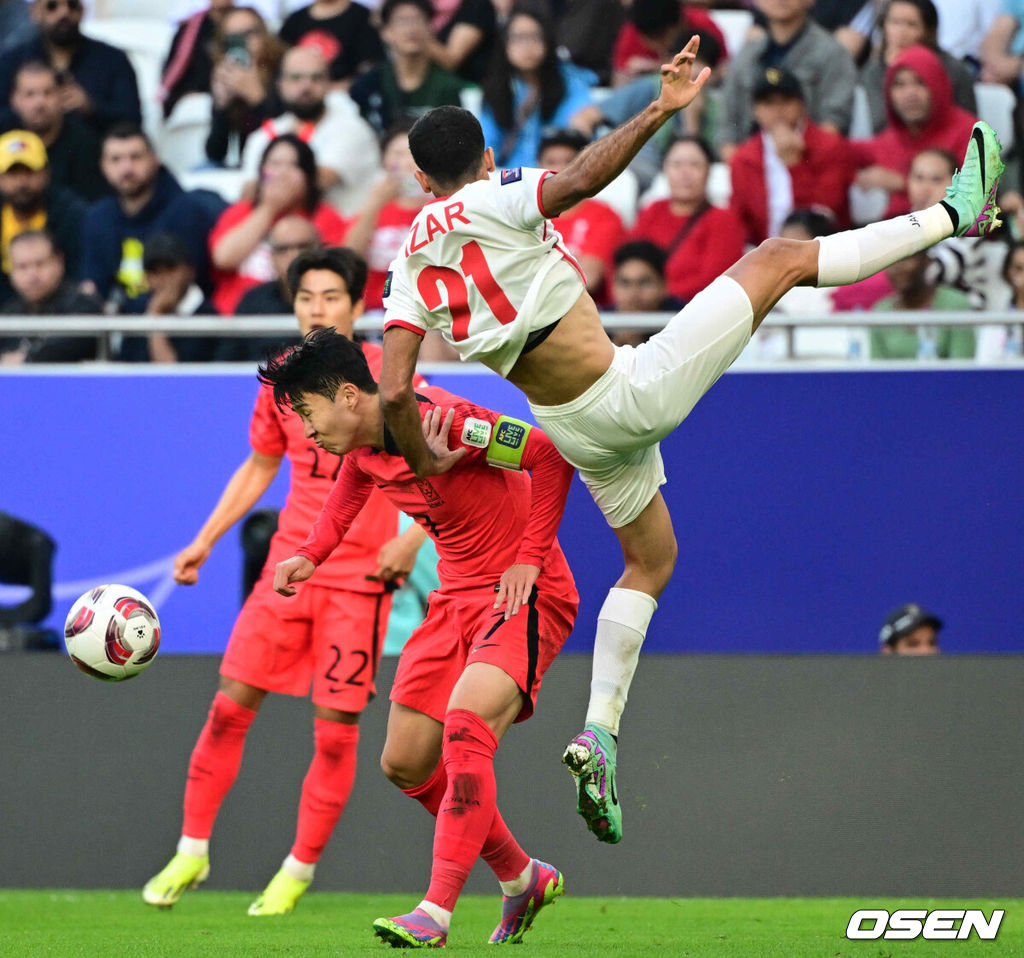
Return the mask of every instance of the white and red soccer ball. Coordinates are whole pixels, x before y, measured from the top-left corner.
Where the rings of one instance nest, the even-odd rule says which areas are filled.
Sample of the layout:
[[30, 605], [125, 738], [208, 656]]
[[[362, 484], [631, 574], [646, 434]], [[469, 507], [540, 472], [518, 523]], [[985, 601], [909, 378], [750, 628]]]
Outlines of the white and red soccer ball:
[[64, 635], [68, 654], [77, 667], [87, 674], [104, 681], [120, 681], [134, 677], [147, 668], [156, 655], [160, 644], [160, 622], [151, 601], [136, 589], [124, 585], [109, 584], [95, 587], [81, 596], [73, 605], [66, 619]]

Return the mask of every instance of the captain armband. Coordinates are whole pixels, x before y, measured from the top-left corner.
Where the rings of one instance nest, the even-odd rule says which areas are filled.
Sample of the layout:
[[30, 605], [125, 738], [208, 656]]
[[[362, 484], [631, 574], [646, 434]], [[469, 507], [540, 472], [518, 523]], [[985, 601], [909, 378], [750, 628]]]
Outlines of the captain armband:
[[493, 428], [489, 444], [486, 449], [486, 460], [490, 466], [518, 471], [523, 470], [522, 461], [526, 443], [533, 426], [520, 420], [504, 416], [500, 416]]

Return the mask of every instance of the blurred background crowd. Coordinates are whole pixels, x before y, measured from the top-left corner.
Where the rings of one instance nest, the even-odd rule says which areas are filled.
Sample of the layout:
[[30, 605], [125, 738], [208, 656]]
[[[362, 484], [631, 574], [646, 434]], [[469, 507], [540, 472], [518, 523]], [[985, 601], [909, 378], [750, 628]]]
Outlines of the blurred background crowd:
[[[427, 197], [414, 179], [406, 132], [418, 116], [435, 105], [460, 104], [475, 112], [499, 167], [533, 166], [559, 171], [590, 142], [643, 108], [657, 92], [658, 70], [695, 32], [712, 79], [698, 99], [653, 138], [616, 182], [555, 220], [612, 329], [615, 314], [662, 314], [676, 310], [748, 249], [770, 236], [811, 237], [930, 205], [942, 197], [978, 116], [997, 128], [1009, 167], [1000, 197], [1006, 226], [989, 239], [953, 238], [852, 288], [795, 290], [778, 305], [779, 315], [796, 319], [854, 310], [916, 311], [903, 326], [765, 328], [746, 351], [747, 359], [875, 357], [997, 360], [1021, 355], [1020, 325], [1005, 318], [1024, 305], [1024, 208], [1020, 189], [1021, 93], [1024, 88], [1024, 0], [750, 0], [730, 3], [663, 0], [318, 0], [306, 6], [280, 0], [176, 6], [174, 0], [0, 0], [0, 363], [79, 361], [96, 357], [95, 338], [5, 335], [3, 323], [17, 317], [101, 314], [138, 316], [138, 335], [119, 336], [113, 358], [128, 361], [247, 361], [260, 357], [268, 342], [248, 336], [166, 336], [147, 330], [146, 316], [252, 316], [291, 312], [284, 276], [294, 256], [319, 245], [347, 245], [368, 260], [367, 310], [379, 309], [387, 267]], [[999, 322], [944, 326], [936, 315], [948, 310], [999, 313]], [[619, 342], [637, 342], [651, 331], [635, 326], [613, 333]], [[424, 359], [451, 359], [443, 343], [434, 342]]]

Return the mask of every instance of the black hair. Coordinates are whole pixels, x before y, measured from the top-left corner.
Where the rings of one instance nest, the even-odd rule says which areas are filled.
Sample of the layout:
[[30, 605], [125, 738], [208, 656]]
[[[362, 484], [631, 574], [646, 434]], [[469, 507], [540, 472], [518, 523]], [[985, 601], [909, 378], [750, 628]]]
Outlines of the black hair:
[[707, 141], [703, 137], [691, 134], [682, 134], [673, 137], [668, 144], [663, 154], [663, 159], [678, 143], [691, 143], [697, 146], [704, 155], [707, 161], [709, 166], [715, 163], [717, 159], [715, 152]]
[[679, 0], [633, 0], [628, 13], [628, 18], [639, 32], [648, 36], [658, 33], [679, 23], [681, 16], [681, 9]]
[[819, 207], [799, 208], [795, 209], [788, 214], [782, 223], [782, 227], [797, 226], [802, 228], [813, 238], [830, 235], [838, 231], [838, 225], [834, 213], [826, 207], [818, 206]]
[[879, 13], [876, 22], [877, 27], [881, 29], [888, 14], [894, 2], [906, 3], [917, 9], [920, 14], [925, 33], [924, 44], [935, 49], [937, 42], [937, 38], [939, 17], [937, 8], [931, 0], [888, 0]]
[[312, 270], [322, 270], [334, 272], [344, 280], [348, 293], [353, 304], [362, 299], [366, 285], [368, 268], [365, 260], [352, 249], [344, 247], [329, 247], [331, 248], [307, 250], [297, 255], [288, 268], [287, 275], [287, 285], [293, 302], [303, 274]]
[[380, 21], [383, 26], [388, 24], [395, 9], [400, 6], [409, 5], [419, 8], [425, 15], [430, 22], [435, 15], [435, 10], [431, 0], [384, 0], [379, 12]]
[[151, 139], [138, 124], [130, 121], [119, 121], [111, 126], [102, 136], [102, 144], [104, 145], [111, 140], [122, 140], [138, 138], [142, 139], [150, 152], [155, 153], [155, 149]]
[[[545, 50], [544, 58], [538, 69], [538, 77], [540, 97], [539, 110], [542, 124], [551, 122], [565, 96], [566, 88], [557, 52], [558, 40], [553, 20], [546, 5], [540, 0], [518, 0], [512, 8], [494, 49], [491, 61], [482, 82], [483, 101], [492, 111], [498, 126], [504, 131], [510, 131], [517, 124], [513, 92], [513, 68], [507, 56], [507, 42], [513, 20], [518, 16], [527, 16], [537, 22], [542, 31]], [[491, 144], [495, 149], [498, 166], [505, 162], [505, 157], [499, 155], [501, 144]]]
[[[268, 143], [260, 158], [258, 168], [261, 173], [271, 151], [280, 143], [288, 143], [296, 150], [297, 162], [306, 183], [306, 197], [303, 205], [307, 213], [312, 216], [318, 207], [322, 194], [317, 182], [317, 167], [315, 155], [311, 147], [294, 133], [287, 133], [276, 137]], [[254, 206], [260, 201], [261, 187], [257, 186]]]
[[1009, 278], [1009, 272], [1014, 253], [1020, 250], [1024, 250], [1024, 240], [1016, 240], [1006, 244], [1006, 253], [1001, 272], [1002, 278], [1012, 287]]
[[481, 163], [485, 147], [482, 129], [478, 120], [470, 111], [454, 106], [441, 106], [428, 111], [415, 122], [409, 132], [409, 146], [417, 167], [443, 187], [455, 186], [465, 177], [475, 172]]
[[538, 158], [549, 146], [566, 146], [574, 149], [577, 153], [582, 151], [590, 142], [590, 138], [581, 131], [570, 128], [560, 128], [552, 127], [543, 130], [537, 152]]
[[623, 263], [634, 260], [640, 260], [646, 263], [656, 271], [660, 277], [664, 277], [667, 256], [665, 250], [649, 240], [637, 240], [624, 243], [617, 248], [613, 255], [613, 265], [617, 270]]
[[258, 366], [257, 375], [260, 382], [273, 388], [274, 400], [279, 407], [291, 405], [304, 395], [320, 395], [333, 403], [342, 384], [350, 383], [365, 393], [376, 394], [378, 389], [361, 348], [331, 327], [314, 329], [294, 348], [275, 355], [270, 355]]
[[399, 136], [405, 136], [407, 139], [415, 121], [415, 117], [408, 114], [403, 114], [393, 121], [380, 135], [378, 141], [382, 152], [385, 150], [392, 140]]

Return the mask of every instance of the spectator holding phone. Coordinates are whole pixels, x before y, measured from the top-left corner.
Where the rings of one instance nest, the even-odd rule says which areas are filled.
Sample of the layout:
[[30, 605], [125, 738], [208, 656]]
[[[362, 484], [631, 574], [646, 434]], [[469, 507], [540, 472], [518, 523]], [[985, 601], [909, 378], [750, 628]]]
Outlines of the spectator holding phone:
[[278, 110], [272, 81], [281, 53], [280, 43], [269, 31], [262, 16], [252, 7], [234, 7], [221, 18], [216, 43], [216, 56], [211, 82], [213, 105], [210, 131], [206, 143], [206, 155], [213, 163], [234, 168], [240, 165], [243, 147], [250, 134]]

